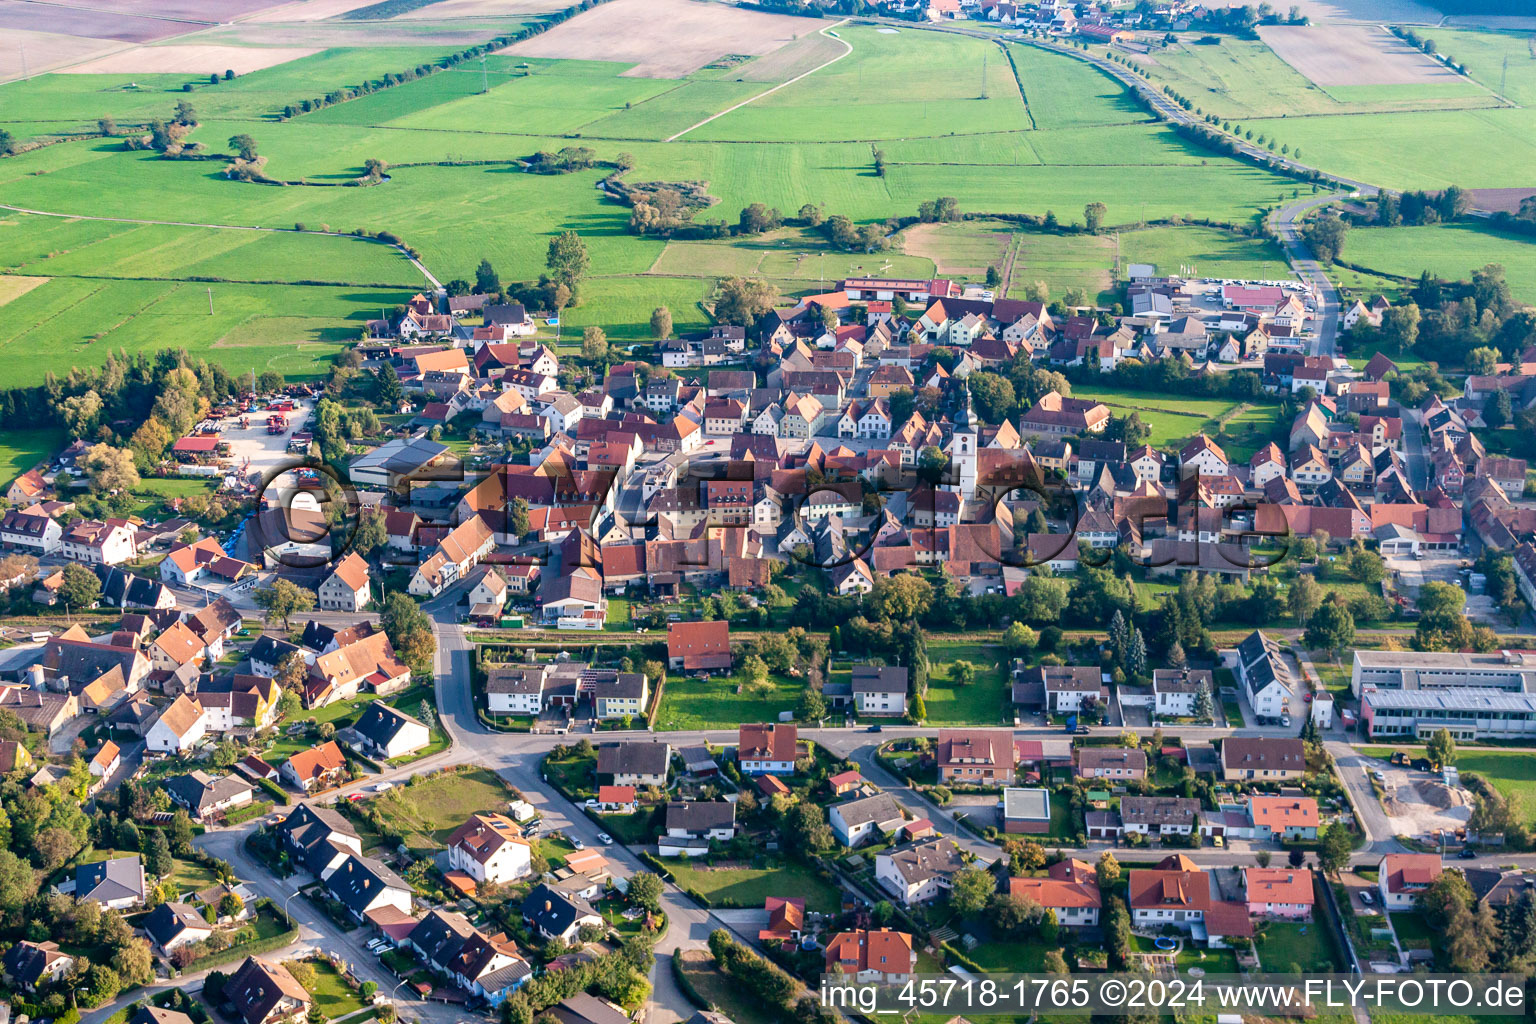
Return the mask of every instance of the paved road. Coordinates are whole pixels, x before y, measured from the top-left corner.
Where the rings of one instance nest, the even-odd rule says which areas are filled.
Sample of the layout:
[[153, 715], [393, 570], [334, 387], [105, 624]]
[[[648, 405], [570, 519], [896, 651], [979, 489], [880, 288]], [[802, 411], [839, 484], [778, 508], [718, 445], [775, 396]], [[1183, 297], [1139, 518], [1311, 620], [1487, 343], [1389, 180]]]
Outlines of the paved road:
[[1340, 312], [1340, 297], [1335, 286], [1301, 237], [1301, 222], [1307, 214], [1342, 198], [1341, 194], [1327, 193], [1309, 197], [1284, 206], [1272, 215], [1271, 223], [1278, 235], [1294, 271], [1313, 292], [1318, 301], [1316, 317], [1317, 325], [1314, 354], [1332, 356], [1337, 354], [1337, 340]]

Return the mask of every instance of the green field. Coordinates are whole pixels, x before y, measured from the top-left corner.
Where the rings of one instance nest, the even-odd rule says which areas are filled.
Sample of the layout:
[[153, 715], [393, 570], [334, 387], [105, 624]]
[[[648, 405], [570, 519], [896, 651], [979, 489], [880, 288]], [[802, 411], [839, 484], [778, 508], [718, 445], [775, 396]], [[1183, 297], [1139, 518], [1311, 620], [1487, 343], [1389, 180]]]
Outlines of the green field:
[[[1012, 720], [1004, 714], [1010, 698], [1007, 662], [1001, 649], [995, 646], [937, 643], [929, 645], [928, 654], [930, 660], [929, 687], [924, 699], [930, 725], [998, 724]], [[960, 660], [971, 661], [977, 668], [975, 681], [966, 686], [956, 686], [951, 681], [952, 663]]]
[[465, 822], [471, 814], [479, 812], [503, 812], [513, 792], [500, 777], [488, 769], [475, 769], [464, 773], [442, 773], [416, 785], [399, 785], [374, 799], [374, 804], [406, 838], [407, 845], [419, 850], [442, 849], [452, 831]]
[[1231, 459], [1247, 459], [1270, 440], [1277, 427], [1277, 406], [1259, 402], [1246, 404], [1224, 398], [1195, 398], [1184, 395], [1074, 386], [1073, 397], [1093, 398], [1104, 403], [1114, 415], [1126, 415], [1132, 411], [1137, 412], [1150, 431], [1148, 443], [1155, 447], [1176, 448], [1195, 434], [1205, 433], [1219, 441]]
[[[1138, 62], [1157, 85], [1169, 85], [1207, 112], [1229, 119], [1284, 115], [1291, 118], [1303, 115], [1355, 113], [1447, 107], [1487, 107], [1498, 102], [1488, 91], [1469, 81], [1449, 79], [1443, 83], [1381, 86], [1319, 87], [1284, 62], [1264, 42], [1220, 35], [1218, 44], [1200, 44], [1198, 33], [1182, 34], [1177, 45], [1156, 51], [1152, 59]], [[1438, 42], [1442, 33], [1437, 29], [1434, 34]]]
[[840, 893], [836, 886], [822, 879], [810, 868], [797, 862], [783, 861], [764, 867], [733, 866], [716, 868], [684, 858], [674, 858], [663, 861], [679, 886], [701, 893], [715, 906], [730, 906], [761, 909], [766, 898], [774, 896], [799, 896], [806, 899], [806, 910], [834, 914], [841, 905]]
[[[411, 292], [291, 285], [213, 284], [58, 277], [5, 305], [6, 317], [0, 325], [0, 386], [36, 385], [50, 369], [62, 378], [72, 366], [97, 365], [108, 352], [146, 353], [169, 347], [183, 347], [217, 359], [233, 372], [276, 370], [292, 377], [318, 376], [333, 356], [357, 340], [367, 318], [408, 298]], [[209, 314], [210, 288], [214, 312]]]
[[30, 276], [140, 279], [195, 277], [231, 281], [275, 282], [324, 281], [341, 284], [420, 288], [427, 282], [402, 254], [387, 245], [369, 240], [311, 233], [205, 229], [17, 215], [0, 218], [0, 270]]
[[773, 721], [780, 712], [794, 710], [805, 684], [779, 676], [770, 676], [771, 690], [765, 696], [753, 696], [737, 692], [741, 685], [739, 678], [729, 676], [706, 679], [694, 678], [670, 678], [665, 685], [656, 724], [657, 730], [697, 730], [750, 721]]
[[51, 456], [65, 446], [66, 436], [62, 430], [49, 428], [34, 430], [6, 430], [0, 443], [0, 487], [7, 488], [14, 479], [40, 461]]
[[[55, 213], [222, 226], [390, 231], [414, 248], [437, 279], [469, 278], [482, 258], [491, 259], [503, 281], [527, 281], [542, 273], [549, 236], [574, 229], [588, 244], [592, 270], [566, 320], [572, 328], [600, 326], [621, 345], [647, 340], [650, 310], [665, 303], [680, 329], [703, 324], [713, 278], [729, 273], [762, 273], [788, 294], [809, 292], [851, 274], [933, 274], [927, 253], [828, 254], [820, 235], [798, 232], [722, 244], [634, 237], [626, 231], [629, 211], [594, 188], [607, 167], [560, 175], [528, 175], [515, 162], [537, 151], [585, 144], [604, 162], [630, 153], [629, 181], [701, 181], [718, 201], [703, 216], [735, 222], [740, 208], [759, 200], [792, 215], [807, 201], [864, 223], [911, 213], [925, 200], [953, 195], [965, 211], [1056, 214], [1065, 225], [1080, 221], [1085, 203], [1104, 202], [1110, 224], [1199, 217], [1243, 223], [1297, 189], [1293, 182], [1191, 146], [1149, 116], [1117, 82], [1081, 62], [1036, 48], [911, 29], [842, 26], [850, 56], [670, 142], [660, 141], [840, 52], [843, 42], [809, 34], [789, 51], [727, 71], [706, 69], [678, 80], [625, 75], [625, 63], [491, 57], [485, 67], [446, 71], [285, 121], [273, 117], [284, 105], [441, 57], [443, 46], [338, 47], [213, 87], [181, 75], [111, 76], [46, 75], [0, 88], [14, 135], [90, 130], [104, 114], [126, 127], [169, 115], [179, 98], [193, 101], [201, 123], [192, 138], [216, 153], [237, 132], [254, 135], [272, 177], [309, 183], [280, 188], [229, 181], [218, 161], [167, 160], [102, 139], [71, 141], [0, 161], [0, 203]], [[44, 373], [99, 362], [103, 352], [181, 346], [240, 371], [274, 369], [295, 377], [315, 376], [379, 309], [394, 306], [422, 286], [418, 272], [388, 248], [344, 238], [198, 227], [57, 220], [2, 214], [0, 269], [53, 279], [7, 304], [0, 352], [39, 348], [48, 354], [0, 373], [0, 385], [36, 383]], [[1114, 263], [1107, 238], [1021, 234], [1016, 241], [1014, 286], [1043, 279], [1057, 296], [1074, 287], [1104, 292]], [[1214, 266], [1264, 267], [1273, 255], [1214, 235], [1189, 234], [1190, 256]], [[1157, 263], [1183, 263], [1177, 233], [1140, 240]], [[388, 180], [371, 187], [345, 187], [371, 158], [392, 164]], [[940, 246], [948, 258], [976, 261], [964, 238]], [[214, 314], [207, 314], [207, 285], [197, 277], [241, 282], [213, 284]], [[886, 175], [873, 173], [875, 150], [885, 150]]]
[[1282, 143], [1301, 148], [1306, 160], [1334, 173], [1398, 189], [1438, 189], [1454, 183], [1469, 188], [1519, 187], [1529, 183], [1529, 166], [1536, 157], [1536, 109], [1499, 108], [1483, 110], [1341, 115], [1244, 121], [1244, 129], [1272, 136]]
[[1278, 244], [1268, 239], [1250, 237], [1218, 229], [1194, 225], [1182, 226], [1156, 226], [1138, 230], [1121, 232], [1119, 237], [1122, 265], [1132, 263], [1151, 263], [1157, 265], [1159, 274], [1177, 274], [1180, 266], [1190, 267], [1189, 276], [1273, 280], [1292, 280], [1293, 275]]
[[1491, 262], [1503, 265], [1513, 296], [1523, 302], [1536, 302], [1536, 239], [1503, 233], [1480, 227], [1473, 221], [1429, 226], [1360, 229], [1349, 233], [1344, 258], [1351, 263], [1398, 276], [1417, 278], [1423, 269], [1448, 280], [1469, 280], [1473, 271]]

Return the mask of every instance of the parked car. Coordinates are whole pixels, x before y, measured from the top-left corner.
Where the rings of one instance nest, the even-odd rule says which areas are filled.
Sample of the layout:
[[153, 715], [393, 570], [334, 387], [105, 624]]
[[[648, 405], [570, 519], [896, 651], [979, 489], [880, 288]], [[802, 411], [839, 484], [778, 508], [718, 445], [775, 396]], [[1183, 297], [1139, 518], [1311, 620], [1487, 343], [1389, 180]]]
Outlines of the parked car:
[[606, 834], [599, 834], [598, 841], [604, 845], [613, 845], [614, 841], [610, 835]]
[[1368, 906], [1374, 905], [1375, 901], [1374, 893], [1367, 889], [1360, 891], [1359, 896], [1361, 903]]
[[579, 851], [585, 849], [585, 846], [582, 840], [578, 837], [572, 836], [569, 840], [574, 849]]
[[388, 781], [384, 781], [377, 784], [373, 787], [374, 791], [379, 792], [384, 792], [393, 788], [394, 784]]
[[1465, 846], [1458, 852], [1457, 857], [1464, 860], [1476, 859], [1478, 855], [1477, 851], [1473, 848], [1469, 846]]
[[869, 725], [866, 731], [870, 733], [879, 733], [883, 731], [883, 725], [878, 723]]

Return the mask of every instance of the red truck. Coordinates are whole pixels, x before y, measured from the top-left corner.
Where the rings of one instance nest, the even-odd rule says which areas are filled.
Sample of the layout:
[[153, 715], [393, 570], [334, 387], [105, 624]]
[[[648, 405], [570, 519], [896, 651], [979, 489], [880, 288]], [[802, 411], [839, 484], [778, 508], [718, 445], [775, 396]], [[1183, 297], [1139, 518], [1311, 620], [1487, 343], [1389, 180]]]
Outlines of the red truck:
[[282, 413], [273, 413], [267, 417], [267, 430], [269, 434], [274, 435], [286, 433], [288, 429], [288, 423], [287, 416]]

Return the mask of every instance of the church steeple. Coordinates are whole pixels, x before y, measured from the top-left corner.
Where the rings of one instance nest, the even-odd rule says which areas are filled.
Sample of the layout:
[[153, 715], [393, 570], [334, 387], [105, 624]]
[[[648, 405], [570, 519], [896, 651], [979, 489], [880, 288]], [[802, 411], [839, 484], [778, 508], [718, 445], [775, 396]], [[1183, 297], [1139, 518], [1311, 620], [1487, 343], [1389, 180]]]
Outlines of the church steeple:
[[967, 379], [962, 378], [961, 384], [962, 394], [961, 408], [954, 419], [955, 431], [969, 431], [974, 429], [974, 414]]

